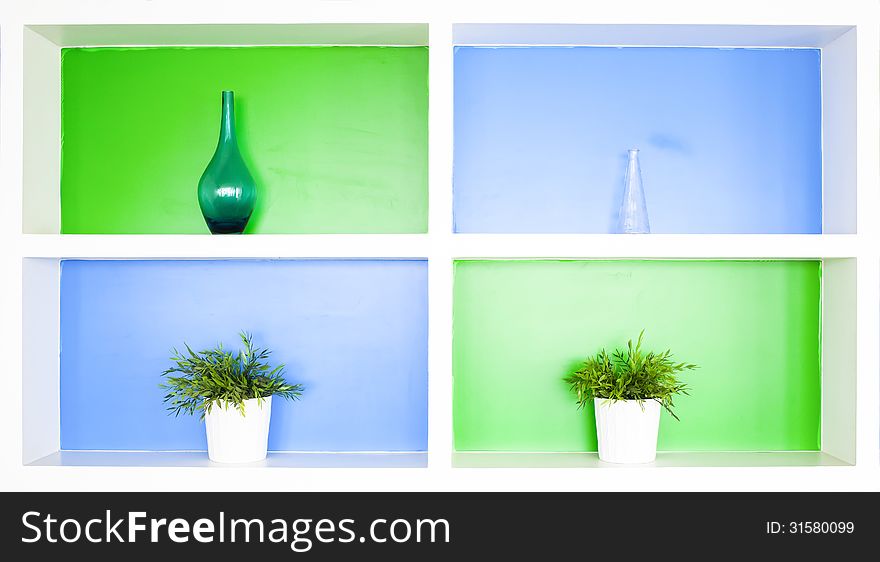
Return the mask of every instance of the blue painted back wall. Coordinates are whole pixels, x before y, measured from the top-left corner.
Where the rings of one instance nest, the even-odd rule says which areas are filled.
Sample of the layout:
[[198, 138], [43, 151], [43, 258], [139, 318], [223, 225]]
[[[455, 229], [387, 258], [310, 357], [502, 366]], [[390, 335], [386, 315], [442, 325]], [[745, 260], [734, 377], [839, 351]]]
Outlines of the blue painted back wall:
[[186, 342], [198, 349], [224, 342], [225, 347], [238, 349], [238, 330], [252, 331], [257, 344], [273, 349], [273, 360], [287, 364], [287, 379], [305, 385], [305, 394], [299, 403], [274, 399], [269, 442], [270, 450], [331, 451], [421, 451], [427, 449], [427, 265], [425, 261], [286, 260], [186, 261], [63, 261], [61, 291], [61, 445], [63, 449], [206, 450], [205, 426], [194, 416], [168, 417], [159, 386], [171, 349]]
[[456, 232], [538, 232], [613, 233], [622, 196], [627, 148], [639, 148], [652, 233], [820, 233], [822, 221], [820, 50], [809, 49], [630, 48], [580, 47], [458, 47], [455, 51], [454, 207]]

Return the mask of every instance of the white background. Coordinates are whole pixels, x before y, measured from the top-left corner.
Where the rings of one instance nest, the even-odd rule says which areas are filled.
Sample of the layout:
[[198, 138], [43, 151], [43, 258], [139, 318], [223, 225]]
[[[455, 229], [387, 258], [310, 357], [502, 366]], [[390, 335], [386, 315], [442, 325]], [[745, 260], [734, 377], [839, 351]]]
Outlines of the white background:
[[[533, 490], [880, 490], [880, 383], [880, 239], [878, 82], [878, 5], [876, 0], [689, 2], [675, 0], [606, 2], [511, 1], [381, 2], [342, 0], [279, 2], [252, 0], [173, 1], [115, 0], [5, 1], [0, 8], [0, 219], [2, 226], [2, 358], [3, 404], [0, 408], [0, 488], [9, 490]], [[373, 236], [129, 237], [23, 235], [21, 225], [22, 159], [22, 25], [34, 24], [174, 23], [430, 23], [430, 234], [398, 237]], [[21, 461], [21, 259], [36, 256], [71, 257], [206, 257], [429, 256], [430, 319], [429, 468], [419, 469], [158, 468], [24, 467]], [[525, 23], [859, 25], [858, 84], [858, 234], [854, 236], [660, 236], [647, 239], [606, 236], [452, 236], [452, 23]], [[730, 468], [472, 469], [452, 468], [451, 339], [452, 258], [479, 257], [858, 257], [858, 404], [857, 465], [852, 467]]]

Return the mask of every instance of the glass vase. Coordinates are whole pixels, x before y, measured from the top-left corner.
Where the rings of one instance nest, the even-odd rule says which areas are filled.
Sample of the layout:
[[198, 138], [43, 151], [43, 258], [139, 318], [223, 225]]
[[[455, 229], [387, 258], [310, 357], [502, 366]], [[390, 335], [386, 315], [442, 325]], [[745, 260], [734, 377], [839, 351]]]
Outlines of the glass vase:
[[620, 208], [618, 229], [619, 233], [634, 234], [650, 233], [650, 228], [639, 162], [639, 149], [629, 149], [628, 154], [628, 161], [625, 175], [623, 200]]
[[198, 183], [198, 197], [200, 208], [211, 234], [242, 234], [253, 212], [256, 198], [256, 188], [254, 180], [245, 164], [238, 147], [235, 130], [234, 96], [232, 91], [222, 91], [220, 137], [214, 154]]

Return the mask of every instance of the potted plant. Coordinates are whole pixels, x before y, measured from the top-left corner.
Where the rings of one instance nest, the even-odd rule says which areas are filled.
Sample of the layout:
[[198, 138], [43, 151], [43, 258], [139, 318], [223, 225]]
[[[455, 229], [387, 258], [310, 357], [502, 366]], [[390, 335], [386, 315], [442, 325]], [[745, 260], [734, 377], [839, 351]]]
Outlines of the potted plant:
[[243, 332], [240, 335], [244, 348], [237, 353], [224, 350], [222, 344], [213, 349], [196, 352], [185, 344], [186, 354], [174, 349], [171, 359], [175, 364], [161, 374], [167, 379], [160, 387], [168, 391], [164, 398], [170, 412], [177, 416], [182, 413], [191, 415], [198, 411], [205, 422], [209, 457], [213, 462], [228, 463], [242, 463], [259, 461], [266, 458], [272, 399], [275, 395], [288, 399], [298, 400], [303, 390], [302, 384], [288, 384], [283, 377], [284, 364], [273, 367], [266, 361], [271, 352], [266, 349], [255, 348], [251, 334]]
[[644, 329], [635, 344], [630, 340], [625, 351], [616, 350], [610, 357], [603, 348], [597, 355], [586, 360], [580, 368], [564, 378], [576, 395], [578, 407], [582, 408], [590, 401], [594, 402], [599, 455], [601, 461], [613, 463], [647, 463], [655, 461], [661, 406], [678, 421], [673, 409], [673, 395], [688, 394], [688, 387], [675, 376], [682, 371], [696, 369], [697, 365], [673, 362], [671, 351], [659, 353], [641, 351]]

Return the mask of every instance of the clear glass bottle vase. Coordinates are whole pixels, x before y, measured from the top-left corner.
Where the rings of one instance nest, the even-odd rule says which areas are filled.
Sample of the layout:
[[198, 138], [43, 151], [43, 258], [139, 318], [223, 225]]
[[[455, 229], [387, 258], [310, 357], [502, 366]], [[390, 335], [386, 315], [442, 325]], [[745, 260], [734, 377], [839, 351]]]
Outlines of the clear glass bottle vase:
[[650, 229], [645, 196], [640, 169], [638, 149], [629, 149], [628, 154], [628, 160], [624, 182], [624, 193], [619, 215], [618, 232], [628, 234], [639, 234], [650, 233]]

